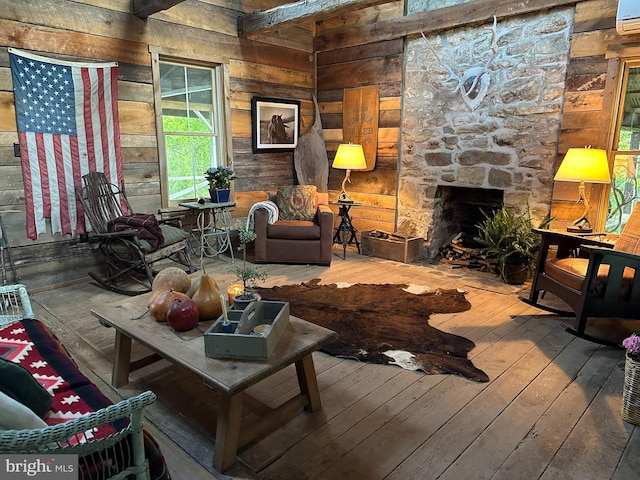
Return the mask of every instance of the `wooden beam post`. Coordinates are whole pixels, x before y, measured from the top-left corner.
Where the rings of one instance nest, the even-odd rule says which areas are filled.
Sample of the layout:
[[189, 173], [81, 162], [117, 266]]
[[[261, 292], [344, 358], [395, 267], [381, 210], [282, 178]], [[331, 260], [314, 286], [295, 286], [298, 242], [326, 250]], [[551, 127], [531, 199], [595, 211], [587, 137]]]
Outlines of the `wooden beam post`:
[[379, 22], [368, 25], [347, 28], [338, 32], [317, 36], [314, 41], [314, 51], [318, 52], [359, 45], [368, 44], [399, 38], [423, 32], [435, 32], [457, 27], [489, 22], [494, 15], [499, 19], [527, 14], [562, 6], [574, 5], [585, 0], [474, 0], [474, 2], [461, 4]]
[[285, 4], [266, 10], [259, 10], [238, 17], [237, 23], [239, 36], [245, 38], [251, 34], [262, 34], [270, 30], [282, 27], [287, 24], [300, 23], [326, 17], [349, 12], [381, 4], [390, 3], [397, 0], [319, 0], [311, 2], [305, 0], [289, 4]]

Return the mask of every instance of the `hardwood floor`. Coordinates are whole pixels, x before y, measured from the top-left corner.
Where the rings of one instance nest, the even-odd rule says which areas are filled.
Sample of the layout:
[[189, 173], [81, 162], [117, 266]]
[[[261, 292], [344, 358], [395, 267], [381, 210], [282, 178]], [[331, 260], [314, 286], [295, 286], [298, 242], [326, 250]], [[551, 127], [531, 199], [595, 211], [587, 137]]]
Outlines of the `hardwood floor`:
[[[313, 414], [303, 413], [260, 442], [241, 452], [235, 466], [224, 475], [211, 470], [216, 394], [184, 372], [163, 362], [137, 372], [125, 388], [115, 389], [109, 385], [114, 332], [101, 326], [88, 309], [122, 298], [87, 282], [50, 290], [42, 289], [30, 292], [36, 315], [52, 327], [84, 370], [115, 400], [149, 388], [157, 393], [159, 400], [145, 412], [146, 423], [159, 439], [175, 480], [198, 478], [396, 480], [419, 479], [528, 479], [541, 478], [620, 479], [637, 478], [640, 467], [640, 431], [621, 419], [624, 351], [595, 345], [564, 332], [571, 320], [546, 313], [519, 301], [518, 294], [529, 289], [506, 285], [492, 274], [437, 265], [404, 264], [348, 253], [346, 261], [336, 256], [331, 267], [267, 265], [268, 286], [320, 279], [324, 282], [409, 283], [435, 288], [463, 288], [473, 308], [464, 313], [432, 315], [429, 322], [439, 329], [467, 337], [477, 344], [470, 354], [475, 365], [490, 375], [490, 383], [476, 383], [455, 375], [426, 375], [392, 366], [371, 365], [318, 353], [313, 354], [324, 408]], [[259, 384], [250, 391], [263, 402], [275, 404], [297, 385], [295, 370], [290, 367]], [[223, 288], [234, 280], [225, 261], [215, 259], [206, 263], [206, 270]]]

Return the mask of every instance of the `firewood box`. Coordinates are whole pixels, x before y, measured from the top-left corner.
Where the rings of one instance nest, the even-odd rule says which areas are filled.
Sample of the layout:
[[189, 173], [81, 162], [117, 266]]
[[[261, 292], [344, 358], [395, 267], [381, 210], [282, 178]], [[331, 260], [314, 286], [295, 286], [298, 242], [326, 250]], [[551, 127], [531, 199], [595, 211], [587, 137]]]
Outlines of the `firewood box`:
[[423, 245], [424, 241], [422, 238], [410, 237], [397, 233], [390, 233], [377, 230], [371, 231], [363, 231], [361, 236], [362, 254], [387, 259], [405, 263], [410, 263], [423, 258]]

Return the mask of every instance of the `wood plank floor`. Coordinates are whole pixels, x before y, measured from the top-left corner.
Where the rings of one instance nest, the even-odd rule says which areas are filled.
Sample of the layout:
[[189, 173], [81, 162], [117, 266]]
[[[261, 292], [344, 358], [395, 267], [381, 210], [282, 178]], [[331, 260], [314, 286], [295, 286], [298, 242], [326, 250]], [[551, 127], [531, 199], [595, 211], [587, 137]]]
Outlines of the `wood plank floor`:
[[[479, 384], [455, 375], [426, 375], [392, 366], [370, 365], [317, 353], [314, 357], [324, 409], [313, 414], [303, 413], [263, 440], [241, 452], [235, 466], [224, 475], [211, 469], [216, 396], [207, 386], [165, 362], [138, 371], [125, 388], [115, 389], [109, 385], [114, 332], [99, 325], [88, 309], [122, 298], [88, 282], [30, 292], [36, 314], [53, 328], [82, 367], [111, 398], [127, 397], [146, 389], [154, 390], [160, 399], [145, 414], [147, 424], [158, 437], [175, 479], [230, 478], [277, 480], [329, 479], [396, 480], [421, 479], [553, 479], [636, 479], [640, 470], [640, 431], [621, 419], [624, 352], [596, 345], [564, 332], [571, 320], [543, 312], [520, 301], [517, 296], [529, 289], [506, 285], [492, 274], [437, 265], [402, 264], [348, 253], [346, 261], [336, 256], [331, 267], [266, 265], [269, 276], [266, 286], [296, 283], [318, 277], [324, 282], [407, 283], [436, 288], [463, 288], [473, 308], [463, 313], [433, 315], [429, 323], [442, 330], [464, 336], [476, 342], [470, 358], [492, 381]], [[295, 369], [289, 368], [255, 386], [250, 392], [261, 400], [274, 405], [297, 385]], [[217, 259], [208, 261], [205, 269], [223, 288], [233, 281], [227, 262]]]

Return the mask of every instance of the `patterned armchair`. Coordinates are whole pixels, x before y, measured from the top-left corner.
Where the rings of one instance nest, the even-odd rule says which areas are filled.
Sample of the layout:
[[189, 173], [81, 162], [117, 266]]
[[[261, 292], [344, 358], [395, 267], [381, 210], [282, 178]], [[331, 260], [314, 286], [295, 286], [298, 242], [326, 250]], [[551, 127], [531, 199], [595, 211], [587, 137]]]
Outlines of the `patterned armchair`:
[[278, 220], [270, 224], [269, 212], [261, 207], [254, 212], [254, 226], [256, 237], [254, 246], [256, 263], [281, 263], [330, 265], [332, 257], [334, 215], [328, 205], [328, 193], [318, 193], [314, 185], [280, 187], [277, 192], [269, 193], [269, 199], [278, 206]]

